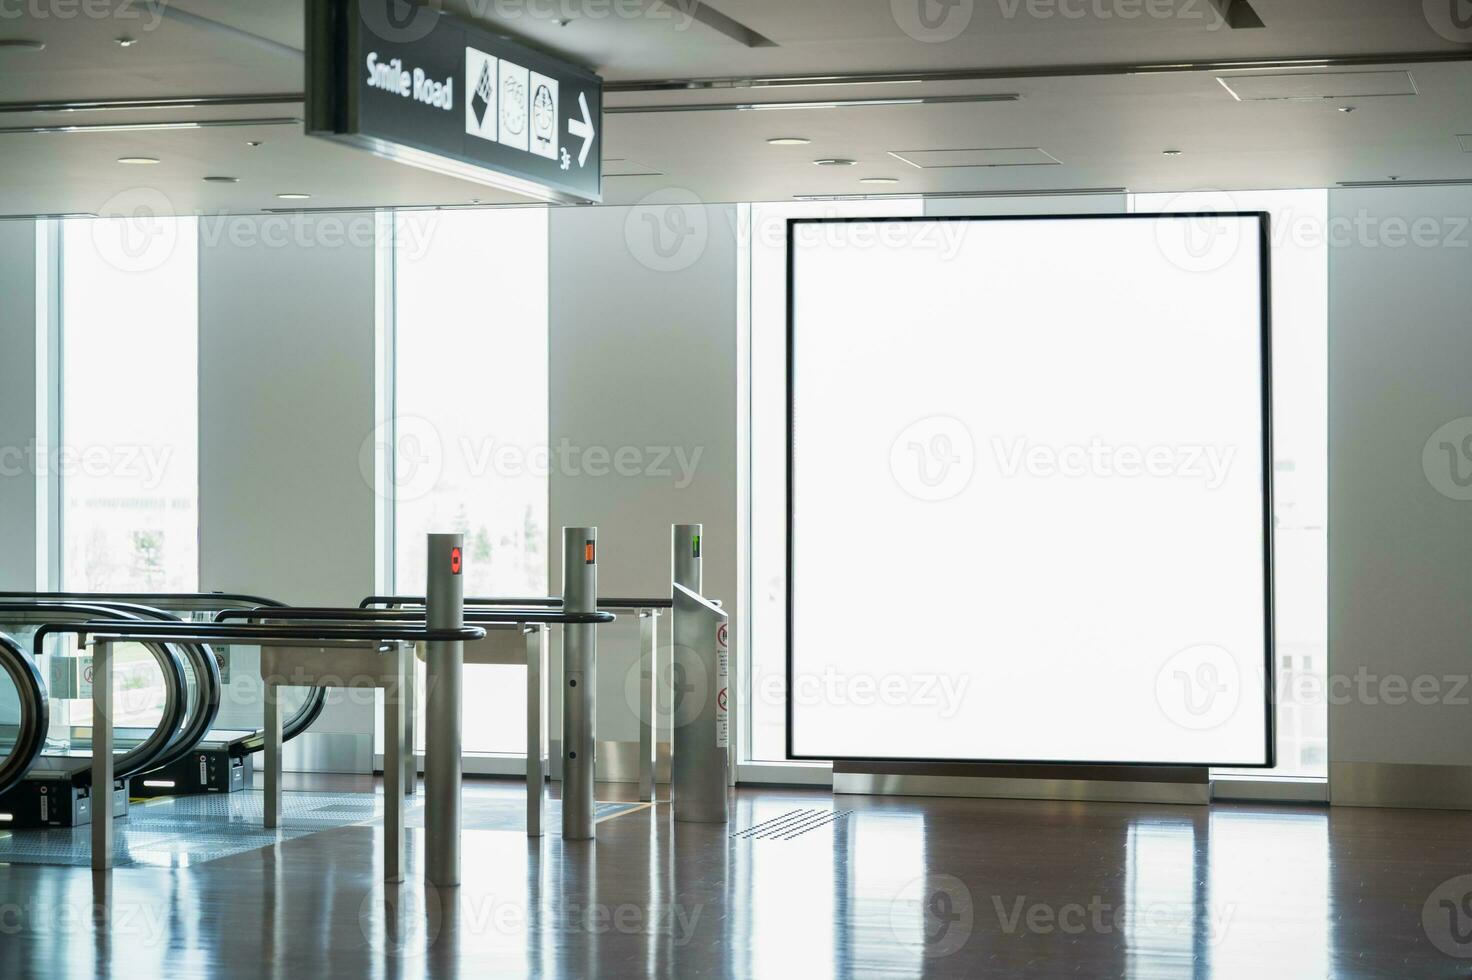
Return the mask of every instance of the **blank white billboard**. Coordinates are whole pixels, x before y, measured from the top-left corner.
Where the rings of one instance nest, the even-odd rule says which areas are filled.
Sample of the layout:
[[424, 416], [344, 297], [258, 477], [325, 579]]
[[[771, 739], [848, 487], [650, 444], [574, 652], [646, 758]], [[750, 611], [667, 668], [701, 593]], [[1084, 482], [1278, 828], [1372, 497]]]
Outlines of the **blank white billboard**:
[[1268, 438], [1267, 216], [1253, 214], [793, 221], [790, 225], [789, 754], [796, 758], [1271, 766]]

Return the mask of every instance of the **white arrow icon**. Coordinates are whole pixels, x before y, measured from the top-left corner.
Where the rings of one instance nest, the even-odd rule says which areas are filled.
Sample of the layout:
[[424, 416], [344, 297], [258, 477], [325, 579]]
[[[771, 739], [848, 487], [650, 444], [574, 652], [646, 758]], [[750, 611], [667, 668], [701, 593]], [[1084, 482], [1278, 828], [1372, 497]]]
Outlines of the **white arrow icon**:
[[581, 138], [583, 142], [578, 155], [579, 166], [582, 167], [585, 163], [594, 138], [594, 129], [585, 93], [579, 92], [578, 101], [581, 112], [582, 118], [570, 117], [567, 124], [568, 132], [573, 136]]

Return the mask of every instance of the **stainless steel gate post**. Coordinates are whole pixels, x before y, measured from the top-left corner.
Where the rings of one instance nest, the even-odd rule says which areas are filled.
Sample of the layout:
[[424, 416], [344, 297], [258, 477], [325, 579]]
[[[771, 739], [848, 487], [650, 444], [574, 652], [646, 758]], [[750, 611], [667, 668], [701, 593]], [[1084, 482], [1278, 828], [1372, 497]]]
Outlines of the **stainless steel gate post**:
[[[280, 828], [283, 800], [283, 746], [284, 740], [282, 714], [280, 701], [281, 689], [272, 678], [263, 676], [263, 731], [264, 747], [263, 770], [263, 825], [267, 830]], [[266, 652], [263, 647], [260, 655], [264, 659]]]
[[549, 628], [545, 625], [525, 626], [526, 658], [528, 673], [527, 700], [527, 835], [533, 837], [544, 836], [547, 790], [546, 784], [549, 768], [548, 725], [548, 640]]
[[403, 881], [405, 876], [405, 760], [406, 748], [404, 724], [406, 716], [405, 698], [409, 695], [404, 675], [415, 671], [413, 643], [395, 642], [390, 656], [392, 674], [384, 690], [383, 714], [384, 748], [384, 880], [391, 883]]
[[411, 796], [417, 793], [418, 772], [416, 759], [417, 666], [415, 651], [411, 648], [405, 655], [407, 665], [403, 680], [402, 721], [405, 760], [403, 768], [404, 791], [406, 796]]
[[675, 525], [673, 529], [672, 691], [672, 759], [671, 796], [674, 819], [684, 822], [725, 823], [728, 818], [729, 744], [728, 711], [728, 614], [701, 595], [701, 525]]
[[[563, 674], [562, 795], [563, 839], [568, 840], [587, 840], [595, 837], [595, 754], [596, 626], [589, 624], [566, 624], [563, 628]], [[593, 527], [564, 527], [563, 582], [563, 611], [588, 613], [597, 611], [597, 574], [596, 553], [597, 529]]]
[[114, 728], [114, 688], [112, 671], [115, 649], [114, 642], [99, 639], [93, 643], [92, 726], [91, 803], [91, 866], [94, 871], [111, 870], [114, 862]]
[[[465, 645], [461, 642], [430, 641], [426, 649], [427, 666], [425, 771], [426, 879], [437, 887], [459, 886], [461, 867], [462, 714], [462, 680]], [[464, 627], [463, 560], [463, 534], [429, 534], [428, 539], [428, 570], [426, 588], [426, 618], [428, 629], [456, 629]]]
[[699, 595], [703, 595], [702, 582], [701, 540], [703, 524], [677, 524], [672, 526], [672, 578], [674, 583], [681, 585]]
[[656, 798], [659, 724], [657, 633], [658, 609], [649, 608], [638, 610], [640, 631], [639, 700], [639, 798], [641, 802], [653, 802]]

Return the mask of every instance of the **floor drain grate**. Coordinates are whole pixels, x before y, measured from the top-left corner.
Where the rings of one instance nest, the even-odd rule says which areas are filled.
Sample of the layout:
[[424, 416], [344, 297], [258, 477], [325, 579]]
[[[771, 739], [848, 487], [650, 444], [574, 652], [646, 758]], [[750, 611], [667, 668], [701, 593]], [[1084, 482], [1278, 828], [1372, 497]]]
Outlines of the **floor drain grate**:
[[839, 823], [854, 811], [847, 810], [796, 809], [730, 834], [733, 839], [752, 840], [756, 839], [771, 840], [789, 840], [821, 828]]

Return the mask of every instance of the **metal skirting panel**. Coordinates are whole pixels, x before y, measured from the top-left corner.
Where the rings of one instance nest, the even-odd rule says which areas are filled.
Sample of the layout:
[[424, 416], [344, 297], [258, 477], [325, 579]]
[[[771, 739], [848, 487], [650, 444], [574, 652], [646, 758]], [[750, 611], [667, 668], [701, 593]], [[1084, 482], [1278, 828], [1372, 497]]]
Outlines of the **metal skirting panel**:
[[1329, 769], [1330, 803], [1337, 806], [1385, 807], [1472, 810], [1472, 767], [1464, 766], [1366, 763], [1331, 763]]
[[[639, 766], [638, 762], [639, 742], [633, 741], [598, 740], [595, 744], [596, 758], [596, 778], [598, 782], [639, 783]], [[656, 783], [669, 784], [671, 776], [671, 764], [670, 743], [662, 742], [657, 746], [656, 763]], [[553, 780], [561, 780], [561, 741], [555, 739], [550, 741], [550, 775]]]
[[283, 771], [293, 772], [368, 774], [374, 772], [374, 735], [361, 733], [327, 733], [307, 732], [285, 743], [283, 747]]
[[1161, 782], [1060, 778], [1031, 778], [838, 772], [835, 768], [832, 791], [837, 794], [959, 797], [1118, 802], [1199, 805], [1210, 804], [1210, 782]]
[[738, 785], [817, 786], [831, 789], [833, 773], [832, 764], [750, 762], [737, 764], [736, 780]]
[[1227, 778], [1214, 780], [1212, 784], [1212, 800], [1226, 802], [1261, 802], [1325, 804], [1329, 802], [1328, 780], [1320, 780], [1258, 779]]

